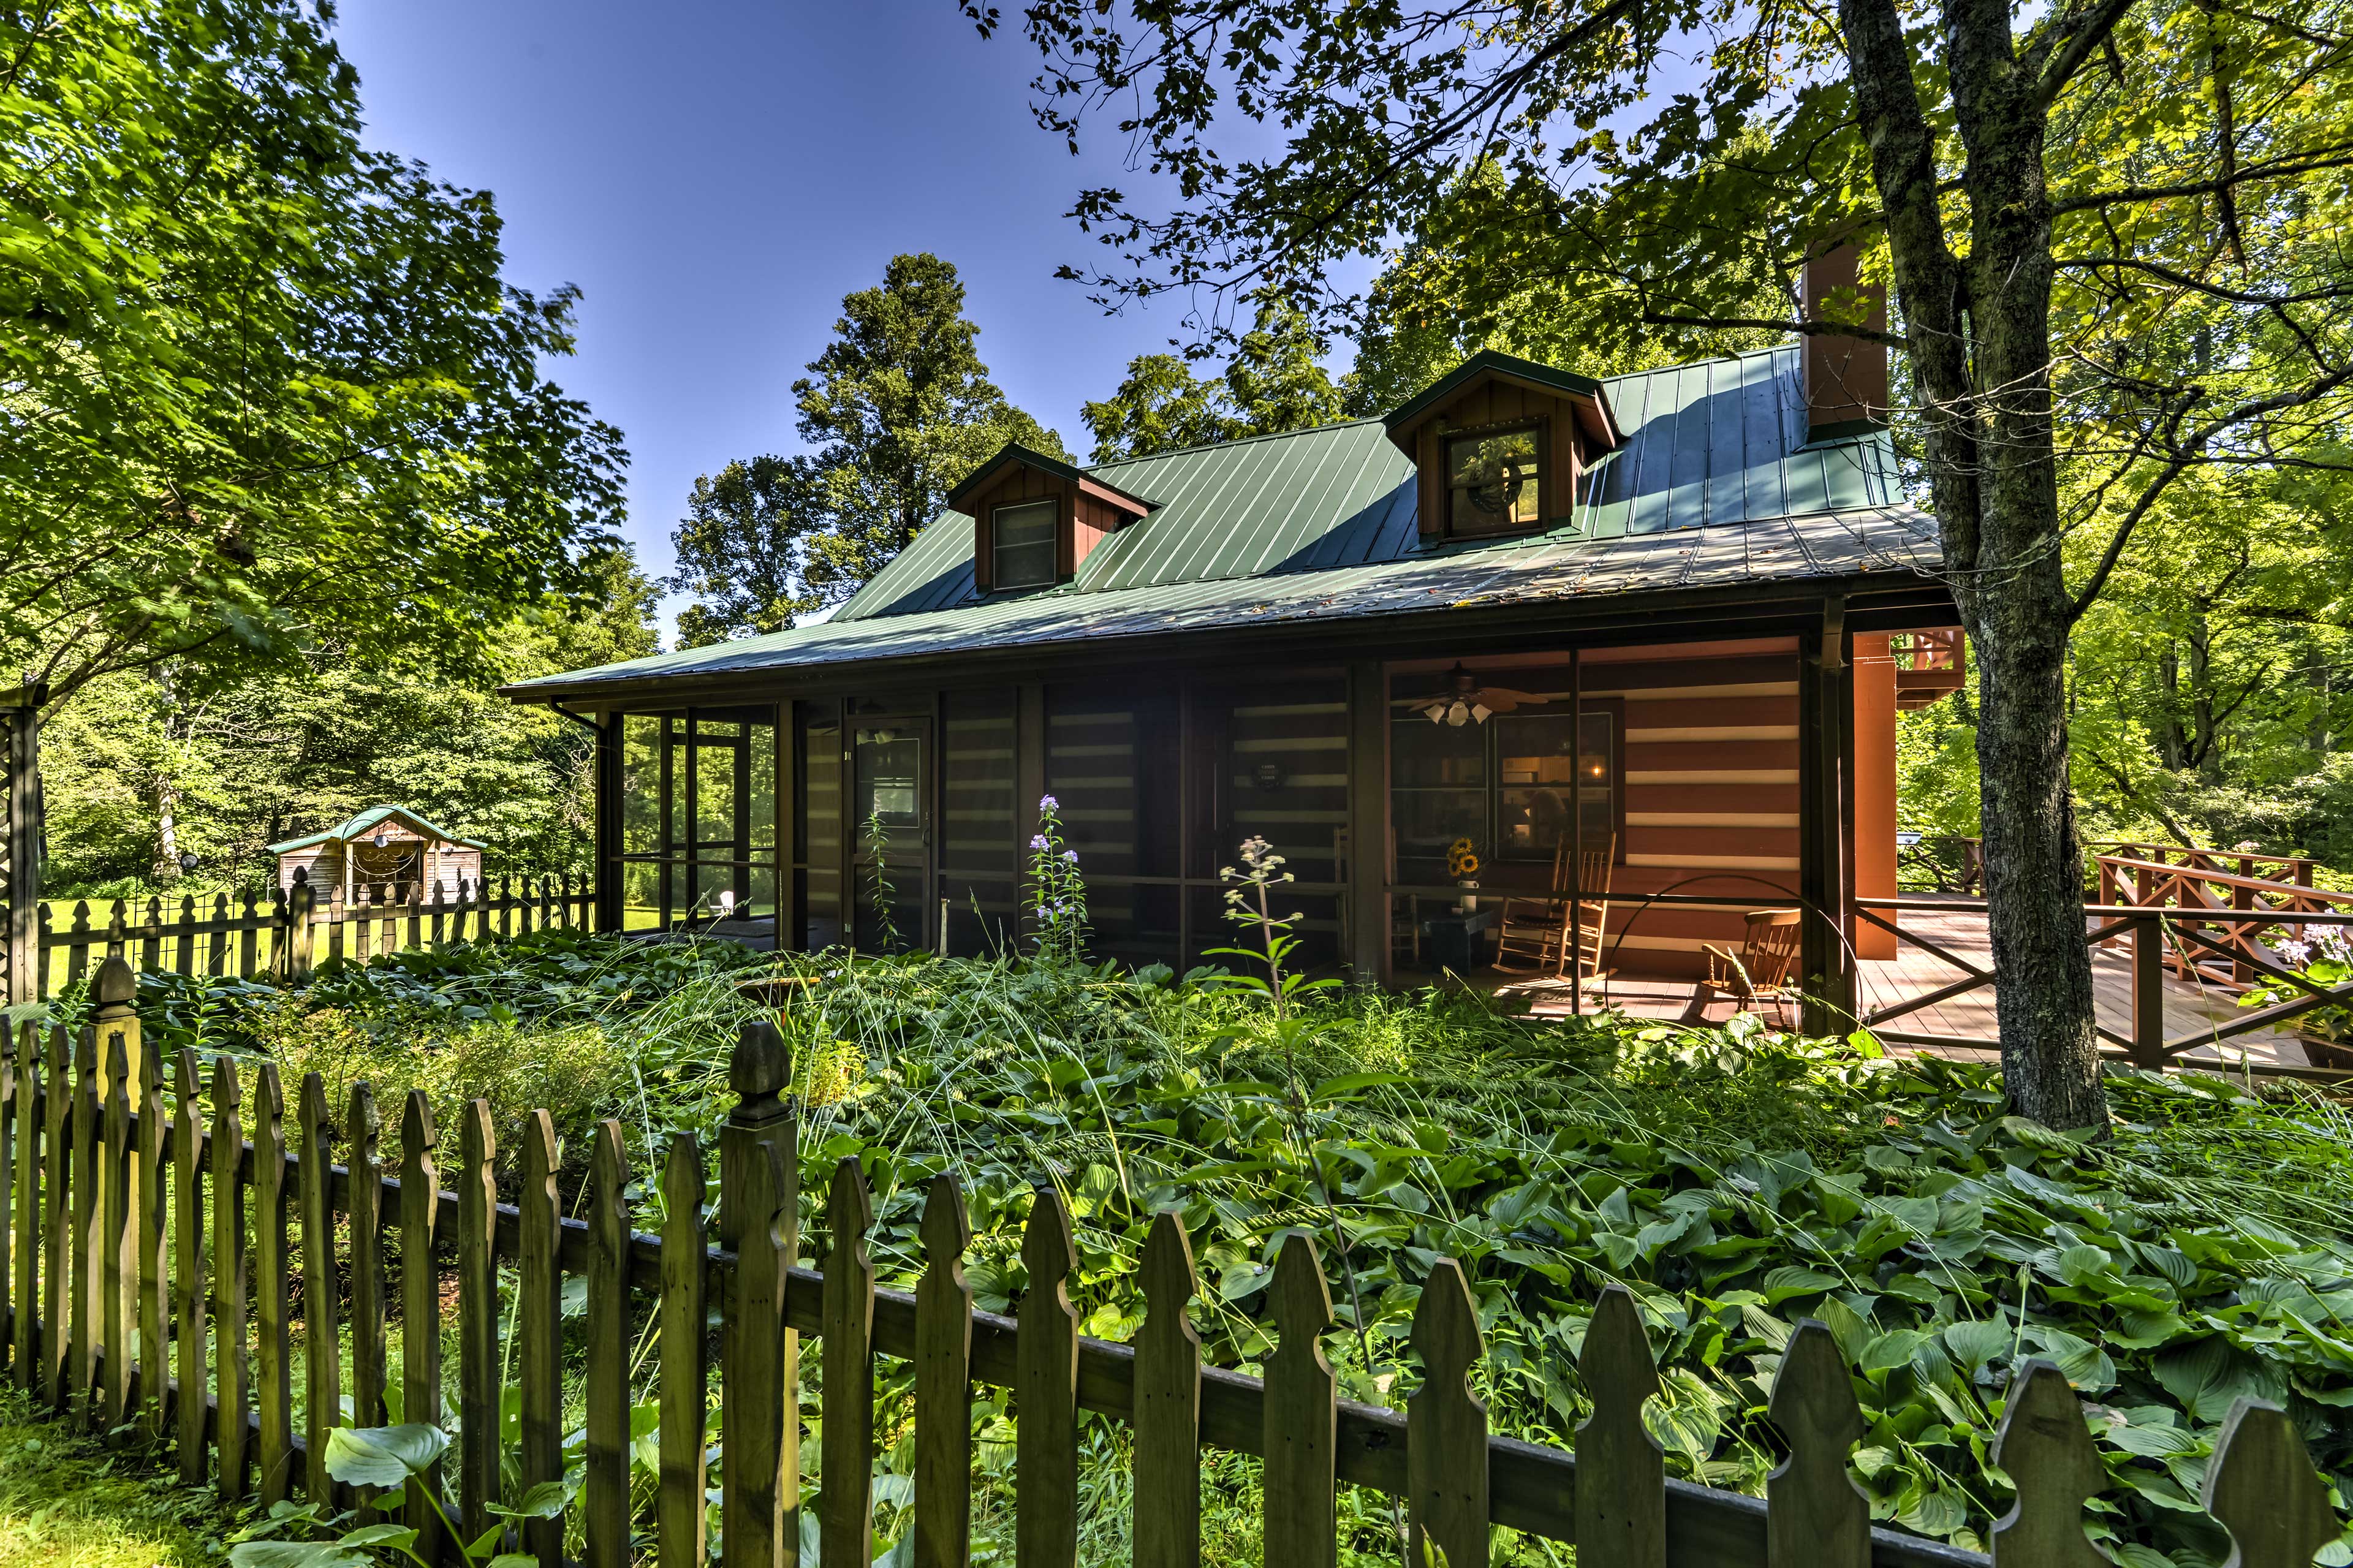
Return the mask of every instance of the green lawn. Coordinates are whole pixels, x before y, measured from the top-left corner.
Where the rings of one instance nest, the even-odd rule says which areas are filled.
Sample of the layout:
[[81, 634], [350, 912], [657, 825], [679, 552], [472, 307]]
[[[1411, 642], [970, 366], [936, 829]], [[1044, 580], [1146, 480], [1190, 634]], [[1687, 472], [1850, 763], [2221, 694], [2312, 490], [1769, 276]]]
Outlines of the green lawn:
[[168, 1458], [135, 1442], [111, 1447], [95, 1436], [81, 1435], [11, 1386], [0, 1388], [0, 1568], [155, 1568], [165, 1563], [195, 1568], [226, 1561], [224, 1510], [207, 1489], [184, 1489], [174, 1483]]

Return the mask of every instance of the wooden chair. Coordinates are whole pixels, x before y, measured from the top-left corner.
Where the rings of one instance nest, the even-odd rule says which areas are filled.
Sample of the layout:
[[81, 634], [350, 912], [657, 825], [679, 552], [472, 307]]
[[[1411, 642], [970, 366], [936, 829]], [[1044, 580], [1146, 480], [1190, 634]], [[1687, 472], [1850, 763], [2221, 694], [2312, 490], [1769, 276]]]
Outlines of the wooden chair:
[[1556, 979], [1569, 971], [1572, 955], [1579, 984], [1596, 984], [1608, 976], [1599, 968], [1614, 855], [1613, 835], [1585, 849], [1577, 882], [1579, 919], [1574, 954], [1570, 953], [1570, 874], [1573, 848], [1566, 836], [1557, 844], [1551, 889], [1546, 896], [1507, 896], [1499, 917], [1496, 970]]
[[1407, 895], [1402, 900], [1391, 900], [1390, 941], [1392, 963], [1419, 971], [1421, 960], [1421, 941], [1418, 895]]
[[1745, 915], [1746, 930], [1738, 956], [1713, 944], [1703, 944], [1708, 962], [1707, 988], [1697, 1000], [1694, 1011], [1703, 1011], [1714, 993], [1734, 996], [1740, 1011], [1746, 1011], [1752, 1004], [1770, 1004], [1790, 1010], [1798, 993], [1788, 982], [1799, 959], [1801, 911], [1790, 910], [1752, 910]]

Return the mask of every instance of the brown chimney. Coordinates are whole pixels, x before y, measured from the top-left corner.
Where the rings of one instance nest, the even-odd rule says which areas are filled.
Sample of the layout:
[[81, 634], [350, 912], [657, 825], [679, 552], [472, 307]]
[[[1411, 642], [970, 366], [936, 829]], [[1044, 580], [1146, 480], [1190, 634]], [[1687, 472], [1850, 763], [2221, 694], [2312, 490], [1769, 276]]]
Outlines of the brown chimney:
[[[1805, 334], [1801, 349], [1802, 381], [1808, 409], [1809, 440], [1846, 435], [1886, 425], [1889, 396], [1887, 348], [1883, 343], [1838, 333]], [[1841, 289], [1859, 287], [1859, 254], [1853, 244], [1841, 241], [1806, 263], [1800, 271], [1805, 320], [1821, 320], [1821, 304]], [[1865, 289], [1873, 303], [1867, 324], [1879, 331], [1886, 329], [1884, 291], [1874, 286]]]

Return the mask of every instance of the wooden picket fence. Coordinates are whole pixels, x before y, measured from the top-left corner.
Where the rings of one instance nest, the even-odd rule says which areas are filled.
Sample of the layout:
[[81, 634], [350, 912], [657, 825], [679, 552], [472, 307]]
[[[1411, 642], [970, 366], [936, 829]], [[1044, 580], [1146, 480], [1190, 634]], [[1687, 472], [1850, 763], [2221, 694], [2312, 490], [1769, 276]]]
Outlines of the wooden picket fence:
[[[1148, 1568], [1199, 1568], [1202, 1449], [1255, 1454], [1263, 1461], [1265, 1562], [1280, 1568], [1333, 1568], [1340, 1483], [1401, 1500], [1416, 1567], [1484, 1568], [1494, 1525], [1576, 1544], [1582, 1568], [2095, 1567], [2082, 1508], [2107, 1481], [2080, 1407], [2057, 1369], [2036, 1363], [2012, 1385], [1994, 1454], [2020, 1492], [1988, 1558], [1873, 1527], [1847, 1460], [1866, 1430], [1846, 1368], [1825, 1328], [1806, 1322], [1788, 1342], [1768, 1412], [1789, 1449], [1761, 1500], [1669, 1479], [1641, 1411], [1660, 1385], [1637, 1303], [1621, 1286], [1601, 1292], [1578, 1363], [1593, 1407], [1571, 1453], [1493, 1436], [1466, 1375], [1483, 1353], [1473, 1301], [1460, 1267], [1441, 1258], [1428, 1278], [1411, 1331], [1423, 1375], [1404, 1413], [1340, 1401], [1317, 1339], [1334, 1321], [1323, 1260], [1303, 1234], [1284, 1240], [1271, 1287], [1278, 1340], [1262, 1381], [1205, 1366], [1186, 1308], [1198, 1288], [1187, 1235], [1174, 1215], [1155, 1221], [1142, 1263], [1148, 1314], [1130, 1344], [1082, 1337], [1066, 1289], [1076, 1261], [1068, 1210], [1041, 1186], [1021, 1246], [1029, 1285], [1011, 1317], [976, 1310], [961, 1264], [970, 1236], [955, 1182], [934, 1181], [920, 1225], [926, 1268], [913, 1294], [877, 1289], [865, 1239], [873, 1217], [857, 1161], [840, 1163], [827, 1202], [832, 1251], [820, 1273], [797, 1263], [797, 1120], [786, 1047], [771, 1026], [747, 1027], [730, 1064], [737, 1104], [720, 1134], [721, 1204], [705, 1216], [703, 1154], [691, 1136], [671, 1142], [659, 1180], [669, 1216], [659, 1236], [631, 1233], [619, 1124], [598, 1129], [579, 1219], [558, 1207], [553, 1123], [535, 1112], [524, 1131], [521, 1205], [497, 1203], [489, 1108], [476, 1100], [453, 1142], [416, 1093], [402, 1109], [402, 1168], [385, 1170], [372, 1093], [359, 1085], [338, 1117], [315, 1074], [299, 1085], [290, 1128], [276, 1068], [180, 1055], [171, 1070], [139, 1048], [126, 968], [110, 964], [97, 1023], [74, 1042], [24, 1031], [0, 1071], [11, 1207], [0, 1215], [7, 1351], [16, 1380], [74, 1418], [171, 1438], [184, 1481], [215, 1484], [223, 1499], [312, 1497], [367, 1509], [326, 1474], [327, 1435], [346, 1394], [361, 1426], [384, 1421], [389, 1317], [397, 1290], [403, 1418], [458, 1422], [455, 1520], [471, 1541], [494, 1525], [507, 1458], [526, 1489], [563, 1477], [562, 1278], [586, 1275], [586, 1482], [572, 1506], [590, 1568], [704, 1562], [712, 1342], [705, 1304], [719, 1304], [721, 1562], [773, 1568], [799, 1561], [800, 1339], [815, 1334], [821, 1361], [819, 1538], [825, 1568], [871, 1562], [877, 1357], [913, 1363], [913, 1561], [923, 1568], [963, 1568], [970, 1548], [973, 1386], [1009, 1388], [1017, 1415], [1014, 1560], [1022, 1568], [1072, 1568], [1078, 1552], [1082, 1411], [1134, 1428], [1134, 1562]], [[2240, 1568], [2305, 1568], [2338, 1527], [2296, 1432], [2278, 1409], [2242, 1400], [2211, 1463], [2204, 1501], [2238, 1542]], [[642, 1325], [658, 1355], [659, 1479], [649, 1508], [632, 1506], [629, 1352]], [[455, 1271], [458, 1409], [445, 1413], [441, 1334], [444, 1270]], [[549, 1568], [565, 1563], [565, 1521], [528, 1519], [515, 1546]], [[500, 1447], [502, 1349], [521, 1370], [520, 1453]], [[405, 1504], [427, 1557], [455, 1555], [414, 1484]], [[501, 1265], [517, 1271], [512, 1346], [500, 1343]], [[297, 1426], [291, 1320], [300, 1302], [303, 1417]], [[332, 1160], [340, 1119], [350, 1158]]]
[[561, 926], [586, 928], [593, 921], [594, 891], [587, 878], [569, 875], [405, 884], [361, 884], [345, 901], [335, 888], [322, 898], [299, 870], [294, 886], [260, 895], [249, 890], [233, 902], [227, 893], [216, 893], [207, 904], [183, 894], [174, 909], [162, 898], [39, 904], [32, 931], [41, 960], [34, 966], [39, 996], [83, 979], [109, 957], [124, 958], [136, 971], [300, 979], [326, 958], [344, 957], [364, 963], [373, 955]]

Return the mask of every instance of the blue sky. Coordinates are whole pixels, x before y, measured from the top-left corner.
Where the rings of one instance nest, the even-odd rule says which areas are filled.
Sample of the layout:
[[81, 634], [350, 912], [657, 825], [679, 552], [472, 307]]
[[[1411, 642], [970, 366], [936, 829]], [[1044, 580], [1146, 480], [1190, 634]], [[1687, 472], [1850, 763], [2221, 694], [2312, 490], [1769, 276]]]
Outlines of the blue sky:
[[559, 381], [625, 432], [632, 455], [629, 532], [649, 572], [669, 569], [669, 533], [694, 478], [735, 457], [795, 447], [789, 384], [825, 343], [843, 293], [875, 282], [891, 254], [928, 248], [955, 263], [965, 280], [983, 358], [1008, 394], [1084, 453], [1079, 405], [1114, 387], [1126, 362], [1182, 331], [1175, 306], [1110, 320], [1052, 269], [1095, 248], [1062, 214], [1082, 182], [1119, 175], [1110, 155], [1077, 161], [1030, 121], [1026, 87], [1037, 57], [1015, 36], [982, 42], [947, 0], [633, 5], [595, 0], [352, 0], [342, 7], [338, 41], [360, 71], [372, 144], [426, 161], [441, 179], [493, 193], [505, 222], [510, 276], [527, 288], [581, 287], [579, 354], [554, 367]]

